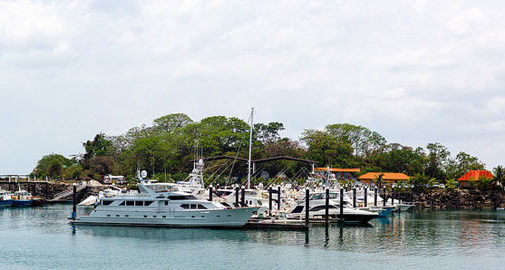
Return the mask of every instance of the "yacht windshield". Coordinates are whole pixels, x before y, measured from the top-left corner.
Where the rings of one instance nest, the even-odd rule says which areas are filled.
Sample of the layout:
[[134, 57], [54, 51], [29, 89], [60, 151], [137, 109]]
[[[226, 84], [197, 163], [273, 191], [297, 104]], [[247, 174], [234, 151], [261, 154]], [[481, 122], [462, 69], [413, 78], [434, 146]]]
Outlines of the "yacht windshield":
[[197, 200], [197, 198], [195, 196], [191, 195], [172, 195], [174, 196], [169, 196], [168, 199], [173, 200]]

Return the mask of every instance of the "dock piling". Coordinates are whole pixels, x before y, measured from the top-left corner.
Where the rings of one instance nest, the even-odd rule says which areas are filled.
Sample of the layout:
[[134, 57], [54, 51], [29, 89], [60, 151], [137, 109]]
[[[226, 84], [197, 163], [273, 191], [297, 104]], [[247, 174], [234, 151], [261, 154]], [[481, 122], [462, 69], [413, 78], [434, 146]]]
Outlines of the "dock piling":
[[329, 221], [329, 190], [330, 189], [326, 188], [325, 205], [325, 224], [328, 225]]
[[343, 213], [344, 197], [344, 190], [342, 187], [340, 190], [340, 217], [343, 221]]
[[241, 203], [242, 207], [245, 207], [246, 206], [245, 197], [245, 188], [246, 187], [242, 186], [241, 191]]
[[213, 193], [212, 188], [213, 190], [212, 185], [210, 185], [209, 188], [209, 201], [212, 201], [213, 194], [211, 193]]
[[76, 214], [77, 198], [77, 193], [76, 189], [77, 189], [76, 183], [74, 183], [73, 186], [73, 206], [72, 219], [75, 220], [76, 218]]
[[269, 187], [268, 191], [269, 193], [269, 215], [272, 216], [272, 187]]
[[364, 191], [364, 207], [368, 207], [368, 201], [367, 203], [368, 197], [367, 189], [365, 186]]
[[306, 193], [305, 198], [305, 223], [308, 228], [309, 225], [309, 209], [310, 205], [309, 202], [310, 192], [308, 188], [307, 188], [305, 192]]
[[238, 185], [235, 189], [235, 206], [238, 207], [239, 207], [239, 189]]
[[356, 189], [355, 187], [353, 190], [353, 207], [356, 208], [356, 198], [357, 194]]

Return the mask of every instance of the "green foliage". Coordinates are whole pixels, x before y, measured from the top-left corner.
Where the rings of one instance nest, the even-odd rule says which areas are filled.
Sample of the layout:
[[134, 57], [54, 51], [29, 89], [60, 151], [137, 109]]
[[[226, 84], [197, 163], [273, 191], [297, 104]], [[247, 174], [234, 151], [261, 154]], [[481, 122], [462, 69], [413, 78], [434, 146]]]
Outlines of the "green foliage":
[[482, 162], [480, 162], [478, 158], [470, 155], [464, 152], [459, 152], [455, 159], [449, 159], [446, 168], [446, 177], [451, 178], [458, 178], [465, 174], [468, 170], [483, 170], [485, 166]]
[[[41, 177], [48, 176], [58, 178], [63, 175], [68, 178], [100, 178], [106, 174], [116, 174], [125, 175], [130, 180], [134, 179], [137, 169], [146, 169], [150, 176], [162, 181], [180, 181], [185, 179], [192, 168], [192, 159], [196, 158], [198, 153], [207, 157], [219, 155], [237, 156], [243, 158], [247, 157], [250, 125], [237, 117], [211, 116], [195, 122], [187, 114], [177, 113], [163, 116], [154, 120], [152, 126], [144, 125], [132, 128], [120, 136], [108, 136], [103, 133], [97, 134], [94, 138], [83, 143], [84, 153], [80, 158], [69, 159], [55, 154], [44, 156], [38, 163], [32, 174]], [[396, 143], [387, 143], [386, 139], [378, 133], [365, 127], [342, 123], [328, 125], [322, 130], [307, 129], [303, 133], [299, 141], [281, 137], [284, 125], [279, 122], [254, 124], [252, 158], [257, 159], [278, 156], [289, 156], [313, 160], [320, 166], [326, 166], [346, 168], [361, 168], [363, 172], [402, 172], [413, 177], [409, 183], [423, 188], [448, 179], [455, 179], [468, 170], [484, 168], [484, 164], [474, 157], [461, 151], [452, 159], [446, 147], [438, 143], [427, 144], [426, 150], [420, 147], [416, 149]], [[272, 162], [257, 164], [256, 172], [266, 171], [274, 179], [263, 179], [253, 175], [253, 183], [280, 183], [287, 180], [279, 178], [279, 172], [296, 182], [303, 183], [302, 173], [311, 169], [305, 163], [280, 160]], [[233, 167], [233, 173], [223, 173], [220, 168], [226, 167], [229, 161], [214, 161], [212, 166], [206, 167], [205, 178], [210, 183], [243, 183], [246, 176], [247, 164], [243, 162], [236, 162], [229, 170]], [[503, 168], [500, 166], [501, 174], [495, 173], [498, 182], [503, 183]]]
[[179, 129], [191, 123], [193, 123], [193, 121], [190, 117], [185, 114], [181, 113], [178, 113], [174, 114], [170, 114], [156, 119], [152, 122], [154, 123], [153, 128], [158, 131], [170, 133], [174, 132]]
[[112, 142], [107, 138], [106, 137], [104, 133], [100, 133], [96, 135], [92, 141], [89, 140], [82, 144], [85, 149], [85, 153], [83, 157], [85, 161], [97, 156], [104, 156], [108, 154], [109, 154], [109, 150], [112, 144]]
[[428, 153], [427, 158], [427, 162], [425, 171], [427, 175], [434, 178], [443, 179], [445, 178], [444, 171], [444, 167], [447, 163], [450, 156], [450, 153], [447, 148], [439, 143], [429, 143], [427, 146]]
[[495, 179], [485, 177], [481, 177], [477, 180], [479, 181], [470, 181], [476, 183], [476, 185], [475, 187], [480, 190], [489, 190], [493, 188], [493, 187], [496, 183]]
[[459, 183], [456, 179], [452, 178], [448, 179], [447, 178], [445, 185], [446, 189], [448, 189], [452, 190], [456, 188], [457, 186], [458, 188]]
[[41, 178], [47, 176], [53, 178], [58, 178], [62, 176], [64, 168], [72, 166], [73, 164], [72, 160], [68, 159], [60, 154], [51, 154], [42, 157], [38, 162], [36, 167], [33, 172], [34, 175]]
[[505, 186], [505, 171], [504, 167], [500, 165], [501, 166], [498, 166], [493, 169], [494, 177], [495, 181], [503, 186]]
[[432, 188], [436, 185], [440, 184], [438, 180], [435, 178], [430, 178], [427, 183], [428, 187]]
[[322, 165], [337, 167], [350, 167], [353, 163], [353, 149], [350, 143], [344, 141], [340, 141], [337, 137], [326, 131], [312, 130], [305, 130], [302, 135], [302, 141], [304, 141], [308, 147], [308, 158], [317, 162]]

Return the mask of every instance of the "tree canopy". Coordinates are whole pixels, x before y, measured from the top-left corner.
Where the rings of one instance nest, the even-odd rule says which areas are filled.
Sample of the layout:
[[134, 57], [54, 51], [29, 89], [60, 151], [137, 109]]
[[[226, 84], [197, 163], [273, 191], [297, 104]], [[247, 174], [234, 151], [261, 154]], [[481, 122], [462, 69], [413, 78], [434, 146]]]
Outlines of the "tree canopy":
[[[83, 143], [84, 153], [71, 159], [57, 154], [52, 154], [42, 157], [33, 171], [33, 175], [54, 177], [97, 178], [107, 174], [119, 174], [133, 177], [138, 169], [145, 169], [152, 175], [168, 172], [171, 178], [183, 179], [192, 168], [191, 161], [200, 155], [207, 157], [221, 155], [247, 157], [249, 138], [249, 125], [243, 120], [235, 117], [213, 116], [196, 121], [181, 112], [156, 118], [150, 126], [146, 125], [131, 128], [122, 135], [112, 136], [101, 133]], [[316, 161], [317, 165], [347, 168], [356, 167], [361, 168], [363, 172], [373, 171], [384, 172], [402, 172], [408, 175], [443, 181], [458, 178], [470, 169], [482, 169], [486, 166], [475, 156], [462, 152], [453, 157], [446, 147], [436, 142], [427, 144], [426, 148], [405, 146], [398, 143], [390, 143], [379, 133], [362, 126], [358, 126], [347, 123], [329, 124], [323, 130], [307, 129], [301, 134], [300, 140], [294, 140], [281, 136], [285, 126], [279, 122], [255, 123], [253, 131], [253, 159], [284, 155]], [[307, 165], [291, 161], [276, 161], [269, 163], [261, 164], [261, 170], [273, 175], [279, 173], [294, 176]], [[245, 177], [246, 173], [246, 165], [234, 162], [230, 167], [236, 170], [227, 176]], [[217, 165], [205, 172], [214, 175], [224, 174]]]

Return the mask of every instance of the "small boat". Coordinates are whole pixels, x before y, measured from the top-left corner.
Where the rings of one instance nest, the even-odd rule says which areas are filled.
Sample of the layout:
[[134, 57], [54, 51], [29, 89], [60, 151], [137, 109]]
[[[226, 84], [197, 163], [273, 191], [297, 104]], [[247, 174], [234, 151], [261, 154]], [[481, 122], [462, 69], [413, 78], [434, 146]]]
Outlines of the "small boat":
[[43, 199], [38, 196], [32, 196], [32, 201], [33, 199], [31, 206], [43, 206], [45, 201], [43, 200], [45, 199]]
[[12, 206], [13, 201], [10, 193], [6, 191], [0, 190], [0, 207], [5, 207]]
[[24, 190], [18, 190], [20, 191], [16, 191], [12, 196], [13, 203], [12, 204], [13, 207], [20, 207], [31, 206], [33, 202], [33, 196], [28, 192]]

